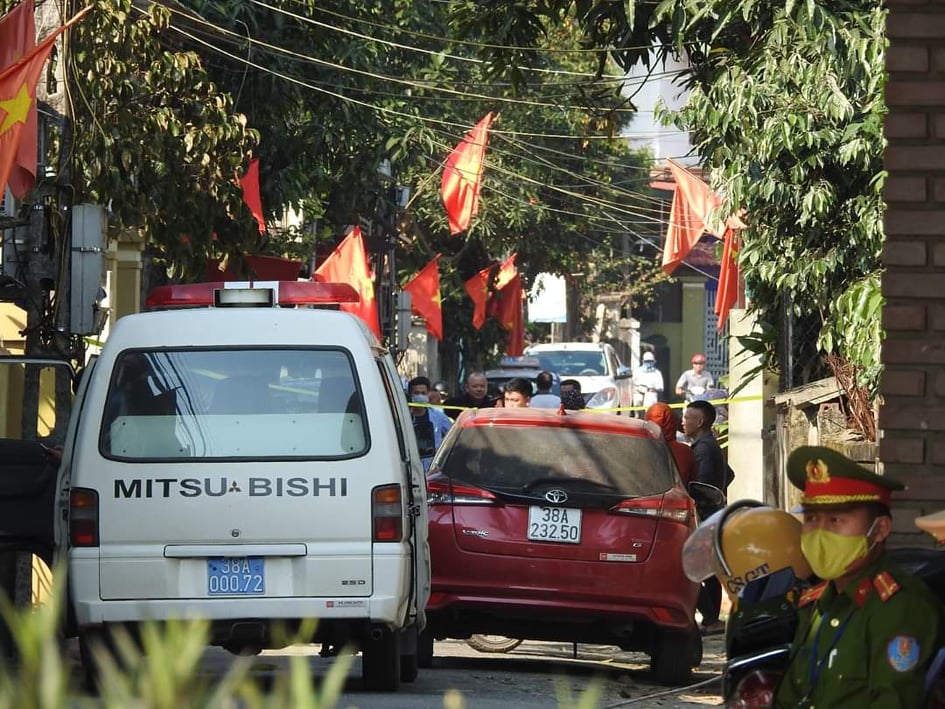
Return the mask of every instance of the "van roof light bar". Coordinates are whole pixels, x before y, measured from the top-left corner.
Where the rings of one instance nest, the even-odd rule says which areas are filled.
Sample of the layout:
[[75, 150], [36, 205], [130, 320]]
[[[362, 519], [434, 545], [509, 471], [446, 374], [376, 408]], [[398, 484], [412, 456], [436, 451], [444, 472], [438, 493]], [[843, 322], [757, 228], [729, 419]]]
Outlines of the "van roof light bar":
[[308, 281], [233, 281], [170, 285], [156, 287], [148, 296], [145, 304], [147, 309], [160, 309], [210, 307], [279, 307], [302, 306], [328, 306], [360, 302], [360, 297], [351, 285], [344, 283], [332, 283]]

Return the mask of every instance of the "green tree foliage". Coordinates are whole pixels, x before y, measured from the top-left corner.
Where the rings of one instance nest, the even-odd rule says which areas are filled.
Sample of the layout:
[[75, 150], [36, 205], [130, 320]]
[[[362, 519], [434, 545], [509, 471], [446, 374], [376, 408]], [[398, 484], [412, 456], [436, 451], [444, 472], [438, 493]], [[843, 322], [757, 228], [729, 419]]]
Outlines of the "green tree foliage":
[[[669, 50], [689, 58], [691, 99], [673, 121], [691, 131], [716, 189], [726, 197], [726, 209], [747, 209], [747, 225], [739, 258], [754, 312], [759, 316], [759, 337], [745, 344], [764, 355], [768, 366], [777, 366], [775, 344], [782, 307], [821, 324], [820, 347], [824, 354], [837, 353], [858, 367], [859, 383], [874, 392], [879, 373], [878, 276], [882, 237], [882, 135], [884, 68], [884, 9], [877, 1], [662, 0], [658, 3], [617, 3], [606, 0], [558, 0], [518, 3], [514, 12], [504, 12], [500, 0], [488, 0], [456, 6], [453, 25], [466, 36], [490, 36], [495, 43], [535, 47], [555, 28], [572, 17], [582, 28], [587, 45], [609, 48], [622, 67], [648, 61]], [[517, 79], [507, 68], [511, 56], [520, 61], [530, 55], [524, 50], [489, 49], [483, 52], [495, 75]]]
[[71, 30], [68, 70], [74, 120], [72, 143], [62, 155], [74, 193], [73, 201], [98, 203], [108, 206], [110, 227], [139, 229], [177, 274], [194, 276], [201, 274], [214, 237], [216, 252], [236, 254], [252, 249], [259, 235], [243, 202], [237, 180], [257, 139], [243, 117], [233, 111], [232, 100], [209, 80], [199, 57], [194, 52], [167, 52], [159, 41], [168, 28], [169, 12], [153, 4], [145, 12], [130, 0], [95, 0], [93, 10]]
[[[395, 0], [383, 3], [319, 2], [304, 0], [264, 3], [187, 0], [172, 18], [178, 33], [174, 46], [199, 53], [213, 82], [234, 99], [235, 108], [259, 134], [263, 201], [271, 221], [285, 204], [305, 213], [307, 228], [278, 237], [269, 248], [301, 256], [313, 237], [328, 246], [346, 226], [365, 218], [399, 232], [397, 261], [403, 282], [437, 253], [442, 253], [445, 320], [451, 339], [474, 337], [476, 350], [489, 352], [503, 336], [492, 324], [479, 334], [470, 328], [470, 305], [461, 284], [476, 271], [515, 250], [527, 283], [540, 271], [594, 273], [578, 283], [587, 289], [619, 290], [644, 300], [660, 277], [651, 250], [645, 259], [629, 247], [642, 227], [627, 222], [642, 220], [644, 230], [658, 222], [641, 193], [648, 179], [642, 156], [633, 154], [615, 134], [632, 117], [612, 90], [612, 76], [596, 84], [607, 88], [607, 100], [587, 96], [603, 52], [577, 52], [580, 37], [574, 28], [558, 27], [544, 46], [550, 50], [530, 65], [525, 85], [492, 80], [477, 56], [477, 46], [449, 41], [448, 7]], [[465, 132], [489, 110], [499, 114], [489, 146], [481, 211], [468, 235], [450, 238], [439, 194], [440, 166]], [[410, 207], [397, 213], [390, 196], [393, 182], [410, 187]], [[382, 178], [377, 170], [383, 161], [389, 161], [393, 179]], [[607, 265], [591, 272], [589, 262]]]

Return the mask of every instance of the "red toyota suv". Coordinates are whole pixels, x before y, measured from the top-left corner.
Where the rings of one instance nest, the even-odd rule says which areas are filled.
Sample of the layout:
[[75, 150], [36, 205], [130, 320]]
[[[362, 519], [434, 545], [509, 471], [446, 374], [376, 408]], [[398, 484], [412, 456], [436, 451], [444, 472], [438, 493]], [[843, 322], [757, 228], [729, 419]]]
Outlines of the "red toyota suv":
[[468, 638], [474, 634], [490, 634], [525, 639], [609, 644], [651, 655], [651, 670], [660, 683], [684, 684], [701, 660], [702, 641], [693, 619], [698, 587], [683, 575], [680, 549], [697, 522], [693, 502], [683, 487], [669, 450], [656, 426], [644, 421], [589, 412], [497, 408], [464, 411], [437, 452], [427, 479], [433, 588], [427, 607], [428, 624], [418, 654], [421, 664], [432, 664], [434, 638]]

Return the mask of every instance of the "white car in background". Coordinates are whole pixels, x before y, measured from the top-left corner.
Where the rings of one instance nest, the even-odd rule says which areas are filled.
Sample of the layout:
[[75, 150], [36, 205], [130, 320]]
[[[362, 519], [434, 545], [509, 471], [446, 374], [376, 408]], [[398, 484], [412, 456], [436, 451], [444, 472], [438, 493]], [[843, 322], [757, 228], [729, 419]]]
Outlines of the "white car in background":
[[[601, 342], [558, 342], [532, 345], [524, 351], [526, 356], [537, 358], [543, 369], [557, 373], [562, 380], [573, 379], [579, 381], [588, 409], [615, 409], [633, 406], [632, 369], [621, 364], [612, 345]], [[615, 410], [617, 414], [630, 412]]]

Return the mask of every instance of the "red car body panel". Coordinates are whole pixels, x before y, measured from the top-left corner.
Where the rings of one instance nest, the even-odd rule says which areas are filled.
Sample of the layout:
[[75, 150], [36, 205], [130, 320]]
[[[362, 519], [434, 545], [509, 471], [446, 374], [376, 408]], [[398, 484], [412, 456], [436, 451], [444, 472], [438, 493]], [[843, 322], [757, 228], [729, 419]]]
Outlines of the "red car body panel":
[[[458, 446], [466, 428], [512, 428], [521, 437], [523, 465], [527, 465], [529, 429], [573, 430], [640, 439], [640, 445], [660, 456], [665, 444], [656, 427], [638, 420], [584, 412], [559, 415], [549, 410], [495, 409], [464, 412], [460, 417], [431, 467], [429, 522], [433, 579], [428, 614], [436, 636], [464, 637], [470, 632], [499, 633], [506, 623], [514, 637], [600, 642], [611, 628], [614, 644], [645, 648], [659, 629], [691, 631], [698, 587], [684, 576], [681, 564], [681, 547], [695, 526], [694, 508], [670, 462], [663, 489], [621, 499], [621, 492], [606, 491], [615, 499], [582, 508], [580, 544], [528, 540], [529, 507], [550, 503], [520, 498], [518, 490], [481, 489], [465, 480], [453, 480], [438, 469], [449, 469], [450, 446]], [[576, 469], [575, 459], [600, 454], [600, 449], [576, 447], [574, 455], [563, 456], [564, 475]], [[538, 481], [568, 491], [567, 479], [559, 474]], [[596, 628], [583, 637], [581, 628]], [[611, 439], [593, 438], [598, 445]]]

